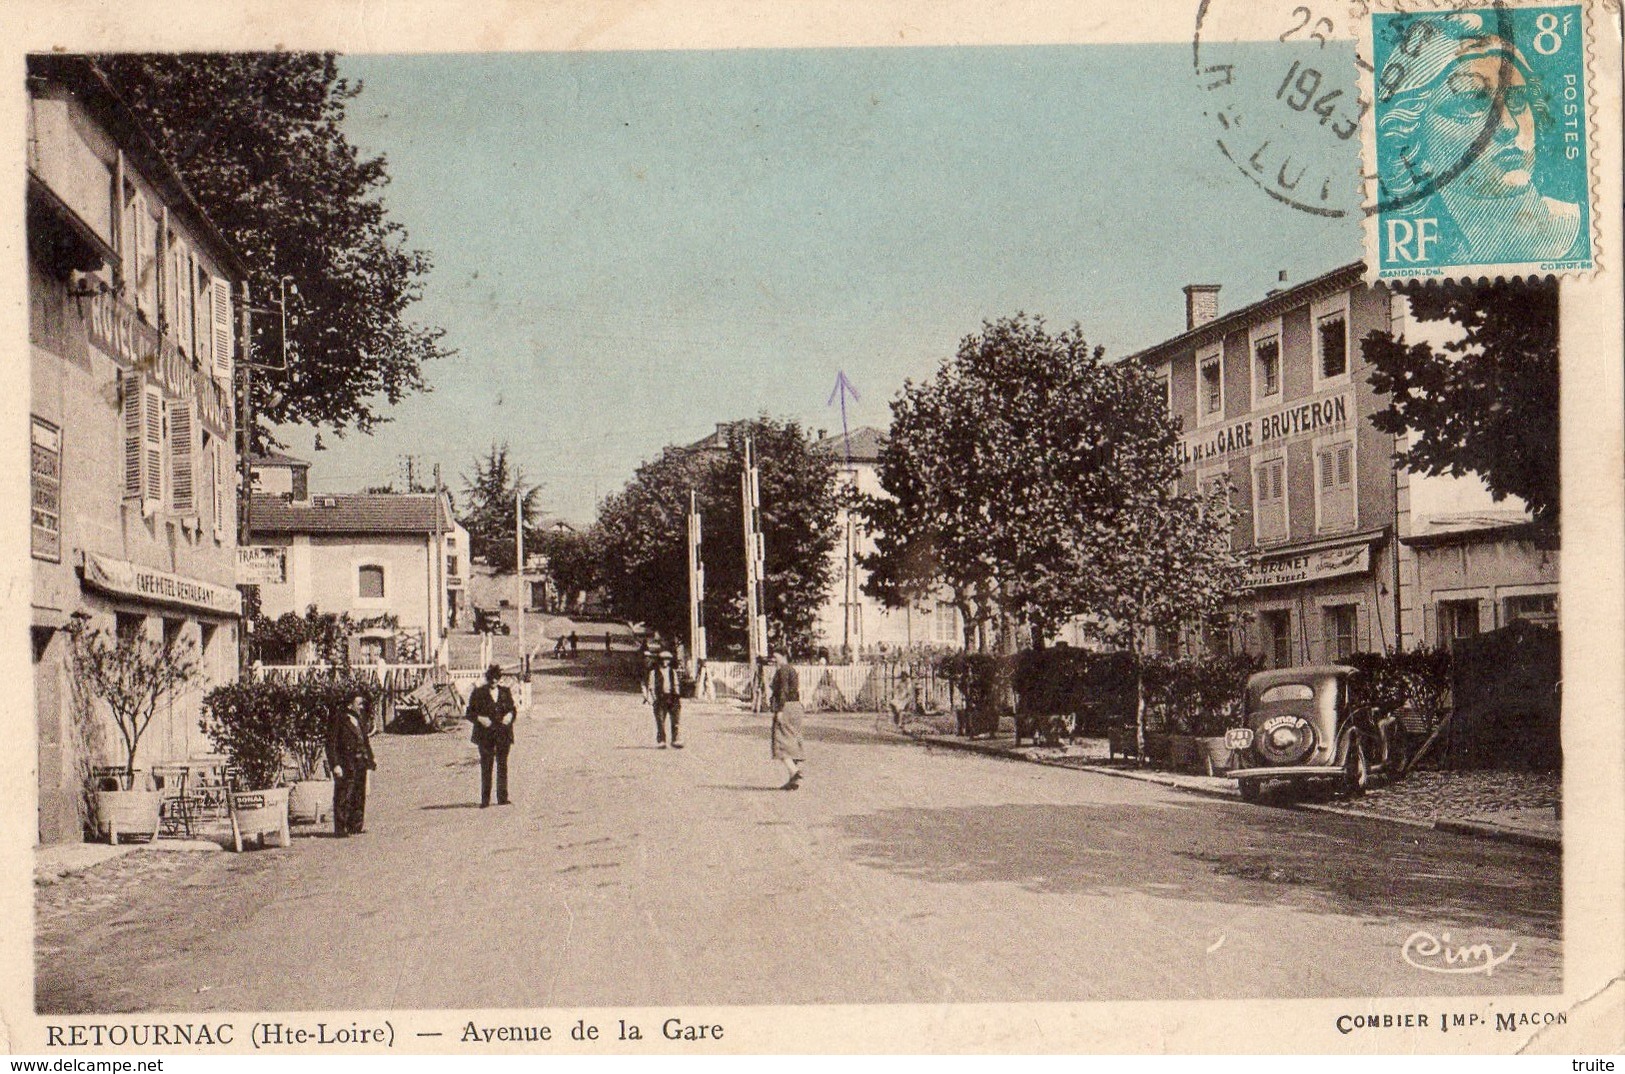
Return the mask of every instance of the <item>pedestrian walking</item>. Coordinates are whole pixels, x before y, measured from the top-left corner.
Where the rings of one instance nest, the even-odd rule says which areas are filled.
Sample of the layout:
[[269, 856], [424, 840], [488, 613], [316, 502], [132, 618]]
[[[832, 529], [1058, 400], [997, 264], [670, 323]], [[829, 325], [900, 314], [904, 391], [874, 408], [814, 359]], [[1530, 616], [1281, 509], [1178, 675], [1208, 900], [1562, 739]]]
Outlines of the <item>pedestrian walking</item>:
[[578, 654], [579, 637], [576, 631], [572, 630], [568, 636], [569, 644], [569, 655], [574, 659]]
[[514, 724], [517, 713], [511, 690], [499, 683], [503, 672], [499, 665], [491, 664], [486, 671], [486, 685], [474, 689], [467, 708], [467, 719], [474, 724], [471, 739], [479, 748], [481, 775], [481, 809], [490, 806], [494, 771], [497, 805], [510, 805], [508, 782], [508, 757], [514, 737]]
[[608, 631], [606, 631], [604, 637], [604, 648], [606, 655], [612, 651], [612, 634]]
[[804, 709], [800, 698], [799, 677], [795, 668], [789, 664], [783, 652], [773, 654], [774, 668], [769, 689], [772, 714], [771, 755], [784, 764], [789, 778], [781, 789], [796, 790], [803, 779], [801, 764], [804, 759], [802, 728]]
[[341, 838], [364, 832], [364, 818], [368, 773], [377, 767], [369, 737], [371, 718], [366, 695], [357, 692], [351, 695], [345, 707], [334, 712], [329, 722], [326, 746], [327, 762], [334, 781], [333, 803], [334, 835]]
[[667, 741], [667, 725], [669, 717], [670, 745], [675, 749], [683, 748], [679, 735], [681, 700], [681, 678], [672, 651], [663, 649], [658, 653], [647, 680], [647, 685], [655, 716], [658, 748], [665, 748]]

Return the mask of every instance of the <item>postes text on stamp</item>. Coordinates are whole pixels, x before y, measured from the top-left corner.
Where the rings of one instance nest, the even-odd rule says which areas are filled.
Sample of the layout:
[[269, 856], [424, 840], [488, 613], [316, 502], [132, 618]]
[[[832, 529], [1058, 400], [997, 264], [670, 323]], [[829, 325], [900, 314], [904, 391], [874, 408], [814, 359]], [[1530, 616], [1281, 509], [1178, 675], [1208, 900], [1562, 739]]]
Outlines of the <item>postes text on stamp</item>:
[[1366, 256], [1371, 275], [1382, 278], [1466, 278], [1587, 273], [1596, 266], [1587, 57], [1587, 14], [1583, 3], [1408, 4], [1379, 0], [1360, 13], [1362, 95], [1369, 106], [1362, 118], [1366, 173]]

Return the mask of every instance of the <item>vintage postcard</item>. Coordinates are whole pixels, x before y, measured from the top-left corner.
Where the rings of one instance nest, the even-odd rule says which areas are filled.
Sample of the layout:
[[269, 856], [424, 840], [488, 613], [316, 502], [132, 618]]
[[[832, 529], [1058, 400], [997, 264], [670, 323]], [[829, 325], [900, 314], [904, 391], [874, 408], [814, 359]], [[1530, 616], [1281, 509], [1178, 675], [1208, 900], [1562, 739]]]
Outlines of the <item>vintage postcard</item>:
[[1617, 3], [1161, 0], [1130, 12], [1074, 3], [677, 3], [188, 5], [3, 2], [7, 217], [4, 529], [6, 788], [2, 1045], [27, 1056], [942, 1052], [1580, 1053], [1623, 1049], [1625, 678], [1620, 13]]

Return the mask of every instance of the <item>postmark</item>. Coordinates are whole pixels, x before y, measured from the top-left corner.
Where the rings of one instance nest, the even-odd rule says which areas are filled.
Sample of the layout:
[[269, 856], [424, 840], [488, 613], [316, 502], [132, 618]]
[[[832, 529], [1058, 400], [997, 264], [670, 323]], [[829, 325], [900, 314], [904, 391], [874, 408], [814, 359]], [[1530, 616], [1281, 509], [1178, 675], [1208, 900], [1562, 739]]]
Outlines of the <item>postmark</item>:
[[1465, 278], [1586, 274], [1597, 268], [1588, 15], [1584, 3], [1439, 4], [1376, 0], [1356, 13], [1360, 35], [1361, 127], [1365, 181], [1365, 248], [1368, 271], [1373, 278]]
[[1202, 0], [1197, 9], [1192, 47], [1193, 78], [1216, 148], [1226, 161], [1271, 198], [1298, 211], [1329, 218], [1357, 218], [1361, 210], [1357, 164], [1360, 120], [1364, 112], [1355, 75], [1354, 29], [1346, 5], [1335, 0]]

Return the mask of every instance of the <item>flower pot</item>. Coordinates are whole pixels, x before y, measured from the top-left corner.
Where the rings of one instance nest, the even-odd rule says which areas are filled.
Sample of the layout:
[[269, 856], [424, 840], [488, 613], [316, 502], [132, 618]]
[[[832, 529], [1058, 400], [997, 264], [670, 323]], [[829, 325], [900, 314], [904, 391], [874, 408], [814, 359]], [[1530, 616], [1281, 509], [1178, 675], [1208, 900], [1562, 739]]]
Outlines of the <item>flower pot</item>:
[[289, 820], [294, 823], [317, 823], [331, 816], [334, 784], [332, 780], [321, 780], [313, 779], [294, 782], [289, 788], [288, 803]]
[[162, 793], [156, 790], [101, 790], [96, 792], [96, 829], [98, 834], [107, 836], [111, 844], [117, 845], [121, 836], [135, 835], [156, 838], [159, 828]]
[[1193, 771], [1202, 766], [1196, 737], [1187, 735], [1169, 735], [1169, 766], [1175, 771]]
[[281, 847], [291, 846], [291, 833], [289, 827], [289, 787], [231, 793], [230, 817], [232, 826], [234, 850], [241, 852], [244, 840], [257, 836], [263, 846], [268, 835], [278, 835]]
[[1207, 775], [1219, 775], [1234, 767], [1234, 753], [1228, 745], [1224, 736], [1198, 738], [1196, 742], [1201, 764]]

